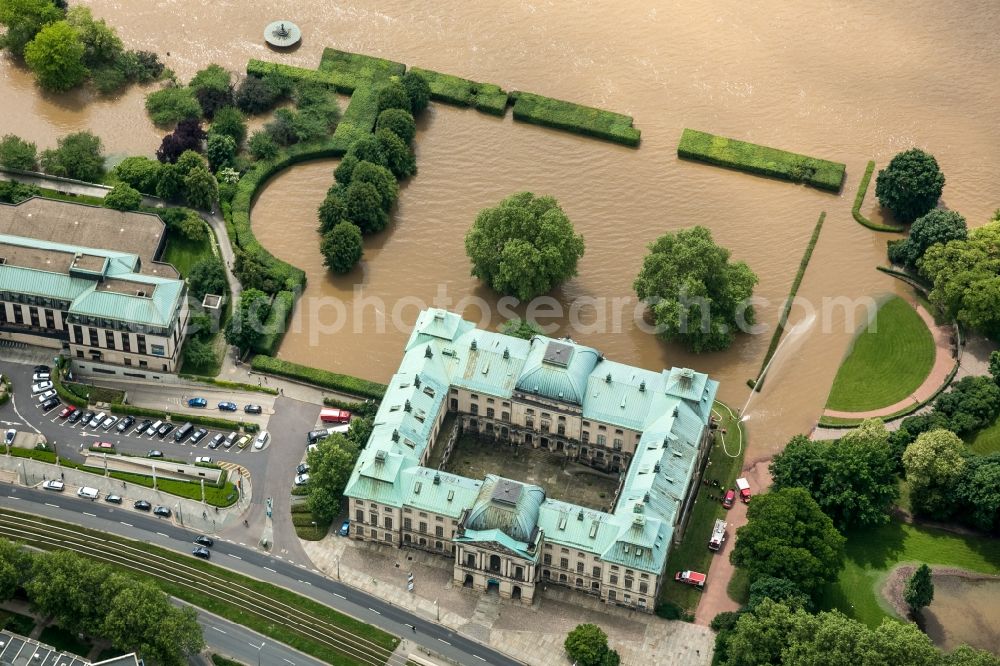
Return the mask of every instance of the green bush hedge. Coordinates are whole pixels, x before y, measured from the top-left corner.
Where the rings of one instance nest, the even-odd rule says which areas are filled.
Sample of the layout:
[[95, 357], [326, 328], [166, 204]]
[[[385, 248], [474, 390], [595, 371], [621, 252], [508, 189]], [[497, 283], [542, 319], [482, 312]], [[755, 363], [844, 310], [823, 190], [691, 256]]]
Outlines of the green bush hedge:
[[385, 385], [351, 376], [340, 374], [296, 364], [264, 355], [256, 355], [252, 361], [252, 369], [258, 372], [267, 373], [294, 379], [325, 388], [358, 396], [379, 399], [383, 397], [387, 389]]
[[629, 146], [638, 146], [640, 139], [640, 130], [634, 127], [632, 117], [625, 115], [520, 91], [512, 91], [509, 96], [514, 100], [513, 113], [514, 119], [603, 139]]
[[224, 388], [247, 391], [251, 391], [273, 395], [277, 395], [279, 390], [268, 387], [238, 382], [233, 382], [200, 375], [186, 374], [181, 373], [178, 376], [182, 378], [196, 381]]
[[846, 168], [844, 164], [829, 161], [689, 129], [684, 129], [677, 151], [680, 157], [772, 177], [809, 184], [821, 189], [836, 192], [840, 190]]
[[339, 92], [350, 93], [370, 82], [386, 80], [394, 76], [400, 77], [406, 72], [406, 66], [401, 63], [366, 55], [347, 52], [325, 47], [318, 70], [332, 77]]
[[87, 399], [76, 394], [63, 385], [59, 371], [52, 372], [52, 377], [53, 387], [56, 391], [59, 398], [65, 403], [81, 408], [86, 408], [89, 404]]
[[377, 99], [378, 89], [375, 85], [367, 84], [358, 87], [354, 90], [349, 103], [333, 135], [331, 144], [334, 150], [338, 151], [341, 155], [345, 154], [354, 142], [368, 135], [373, 131], [378, 115]]
[[327, 73], [317, 70], [298, 67], [272, 62], [253, 59], [248, 61], [246, 70], [248, 75], [263, 77], [268, 74], [275, 73], [282, 75], [296, 82], [314, 82], [334, 87], [340, 92], [351, 92], [336, 87], [335, 78]]
[[332, 407], [349, 411], [356, 417], [374, 418], [378, 409], [379, 403], [377, 399], [365, 402], [340, 400], [334, 397], [326, 396], [323, 400], [325, 406]]
[[254, 352], [269, 355], [274, 355], [284, 335], [294, 307], [295, 297], [291, 291], [280, 291], [274, 297], [269, 314], [264, 326], [265, 333], [254, 348]]
[[413, 67], [409, 71], [423, 76], [430, 86], [432, 100], [459, 106], [471, 106], [486, 113], [501, 116], [505, 114], [508, 101], [508, 94], [495, 84], [481, 83], [459, 77], [425, 69]]
[[867, 165], [859, 186], [852, 209], [852, 215], [856, 221], [866, 227], [875, 231], [890, 232], [905, 232], [906, 228], [902, 226], [881, 224], [873, 222], [863, 215], [860, 210], [865, 198], [876, 164], [874, 160], [870, 160]]

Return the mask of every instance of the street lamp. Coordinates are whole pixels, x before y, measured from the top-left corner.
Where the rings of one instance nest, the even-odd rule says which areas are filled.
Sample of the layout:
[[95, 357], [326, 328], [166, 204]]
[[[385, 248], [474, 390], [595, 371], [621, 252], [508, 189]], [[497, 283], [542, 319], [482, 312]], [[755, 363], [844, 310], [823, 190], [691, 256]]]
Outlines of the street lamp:
[[258, 652], [258, 666], [260, 666], [261, 662], [261, 654], [263, 647], [267, 644], [263, 641], [258, 648], [257, 646]]

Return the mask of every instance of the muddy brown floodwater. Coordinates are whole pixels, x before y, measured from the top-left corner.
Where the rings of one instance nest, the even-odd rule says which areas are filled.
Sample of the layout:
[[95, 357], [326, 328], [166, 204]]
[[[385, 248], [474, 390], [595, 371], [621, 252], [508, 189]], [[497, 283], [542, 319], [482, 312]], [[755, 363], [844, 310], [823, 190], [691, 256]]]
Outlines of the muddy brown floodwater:
[[[792, 435], [813, 427], [853, 333], [842, 310], [822, 316], [823, 298], [874, 298], [900, 289], [893, 280], [873, 270], [883, 258], [886, 238], [854, 223], [849, 209], [867, 159], [884, 164], [896, 151], [918, 144], [936, 155], [948, 179], [943, 202], [978, 225], [1000, 204], [1000, 126], [994, 120], [1000, 104], [1000, 50], [989, 48], [1000, 25], [1000, 4], [986, 0], [951, 5], [930, 0], [859, 3], [752, 1], [729, 6], [715, 2], [574, 2], [349, 0], [343, 3], [272, 1], [265, 12], [247, 10], [247, 2], [180, 0], [140, 4], [97, 0], [85, 3], [116, 26], [129, 47], [157, 50], [182, 79], [212, 61], [240, 71], [251, 56], [314, 67], [326, 45], [632, 114], [644, 135], [636, 150], [436, 104], [421, 122], [416, 145], [419, 174], [404, 186], [391, 229], [366, 241], [366, 260], [352, 275], [332, 279], [321, 266], [314, 211], [331, 181], [332, 162], [298, 166], [270, 182], [253, 209], [254, 230], [271, 252], [307, 270], [310, 279], [296, 322], [279, 351], [282, 358], [385, 381], [396, 367], [407, 332], [394, 327], [391, 313], [410, 325], [420, 303], [459, 306], [463, 298], [480, 297], [492, 307], [496, 300], [470, 277], [462, 240], [477, 211], [520, 189], [556, 196], [587, 242], [578, 276], [553, 295], [564, 308], [583, 298], [605, 299], [608, 315], [598, 315], [593, 302], [581, 312], [582, 327], [570, 325], [568, 316], [540, 320], [618, 360], [651, 368], [687, 364], [722, 380], [720, 397], [739, 408], [749, 396], [745, 381], [756, 374], [780, 307], [820, 210], [828, 211], [826, 225], [799, 293], [819, 311], [809, 328], [791, 340], [775, 361], [768, 384], [747, 410], [755, 433], [754, 458], [765, 458]], [[741, 337], [727, 353], [695, 356], [659, 341], [636, 326], [631, 285], [648, 243], [666, 231], [702, 223], [760, 276], [758, 315], [769, 331]], [[111, 151], [152, 154], [159, 137], [143, 113], [141, 89], [76, 110], [71, 99], [40, 97], [23, 72], [2, 63], [3, 128], [49, 146], [60, 133], [88, 127], [100, 133]], [[843, 194], [838, 195], [677, 160], [676, 143], [687, 126], [844, 162], [849, 166]], [[262, 26], [276, 17], [292, 19], [303, 28], [303, 46], [292, 54], [270, 54], [261, 43]], [[468, 306], [464, 315], [481, 321], [478, 307]], [[878, 218], [871, 193], [864, 211]], [[373, 299], [356, 317], [360, 298]], [[809, 315], [797, 308], [792, 324]], [[494, 310], [489, 326], [502, 322]]]

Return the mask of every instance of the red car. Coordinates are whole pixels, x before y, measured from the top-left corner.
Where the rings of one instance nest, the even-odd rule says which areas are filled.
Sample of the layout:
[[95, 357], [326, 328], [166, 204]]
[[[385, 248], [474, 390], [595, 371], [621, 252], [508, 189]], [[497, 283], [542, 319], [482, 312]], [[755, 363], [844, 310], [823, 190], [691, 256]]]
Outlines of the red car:
[[325, 423], [349, 423], [352, 416], [350, 411], [332, 408], [321, 409], [320, 416], [320, 420]]
[[735, 494], [735, 490], [729, 489], [725, 494], [723, 499], [722, 504], [725, 509], [730, 509], [734, 504], [736, 495]]
[[59, 414], [59, 418], [66, 418], [70, 416], [74, 412], [78, 409], [74, 406], [70, 405], [64, 408]]
[[93, 449], [109, 450], [114, 448], [113, 443], [109, 442], [96, 442], [90, 447]]

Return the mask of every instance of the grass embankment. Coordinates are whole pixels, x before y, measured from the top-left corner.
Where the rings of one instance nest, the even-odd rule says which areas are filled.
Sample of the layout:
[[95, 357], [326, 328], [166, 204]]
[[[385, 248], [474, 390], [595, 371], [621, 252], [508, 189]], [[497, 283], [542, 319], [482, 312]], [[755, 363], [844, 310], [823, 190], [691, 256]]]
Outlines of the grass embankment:
[[263, 355], [258, 355], [253, 358], [251, 366], [254, 371], [286, 377], [325, 388], [365, 398], [381, 399], [387, 389], [386, 385], [346, 375], [300, 365], [286, 361]]
[[39, 187], [40, 195], [45, 198], [81, 204], [103, 207], [103, 197], [97, 197], [86, 195], [65, 194], [54, 189]]
[[602, 139], [634, 147], [639, 145], [641, 132], [633, 126], [633, 118], [629, 116], [522, 91], [512, 91], [509, 98], [514, 100], [513, 115], [515, 120], [522, 121]]
[[827, 409], [842, 411], [865, 411], [892, 405], [904, 399], [923, 383], [934, 364], [936, 349], [933, 336], [917, 312], [905, 300], [894, 296], [879, 307], [873, 327], [862, 329], [855, 339], [850, 352], [838, 371], [826, 404]]
[[759, 392], [763, 386], [765, 377], [764, 372], [777, 349], [785, 329], [789, 313], [819, 237], [826, 215], [825, 211], [820, 214], [812, 235], [801, 260], [799, 267], [780, 315], [779, 320], [772, 337], [753, 388]]
[[213, 242], [210, 233], [199, 240], [192, 240], [178, 233], [168, 233], [167, 244], [162, 256], [161, 260], [174, 266], [183, 278], [187, 278], [190, 274], [193, 267], [197, 262], [215, 256], [212, 246]]
[[710, 164], [811, 185], [821, 189], [836, 192], [840, 190], [846, 168], [843, 164], [689, 129], [684, 129], [677, 151], [680, 157], [705, 162]]
[[458, 106], [471, 107], [483, 112], [500, 116], [504, 116], [508, 102], [508, 93], [495, 84], [483, 83], [455, 76], [421, 68], [414, 67], [409, 70], [420, 75], [429, 83], [432, 100]]
[[[665, 578], [657, 602], [657, 614], [666, 617], [692, 617], [703, 593], [695, 588], [673, 581], [673, 572], [686, 569], [707, 572], [714, 557], [727, 557], [727, 554], [712, 553], [707, 547], [716, 519], [726, 519], [727, 512], [719, 500], [711, 499], [709, 495], [721, 495], [725, 488], [733, 488], [741, 470], [747, 442], [738, 418], [722, 403], [716, 402], [712, 411], [719, 417], [719, 429], [716, 433], [709, 455], [710, 464], [706, 469], [705, 478], [720, 481], [721, 488], [699, 484], [698, 496], [681, 543], [672, 547], [668, 555]], [[727, 538], [731, 540], [735, 538], [735, 532], [730, 528]], [[709, 578], [708, 585], [713, 584]]]
[[905, 227], [894, 225], [887, 225], [873, 222], [863, 215], [860, 210], [863, 204], [870, 181], [876, 165], [875, 161], [872, 160], [867, 163], [866, 169], [859, 185], [852, 210], [852, 215], [856, 221], [866, 227], [875, 231], [886, 232], [905, 232]]
[[826, 587], [820, 602], [822, 608], [836, 608], [847, 615], [874, 628], [885, 618], [894, 616], [881, 599], [880, 588], [890, 570], [900, 563], [917, 562], [940, 566], [950, 566], [993, 575], [1000, 574], [1000, 552], [993, 538], [965, 536], [921, 526], [907, 524], [894, 520], [885, 526], [847, 534], [846, 565], [837, 582]]

